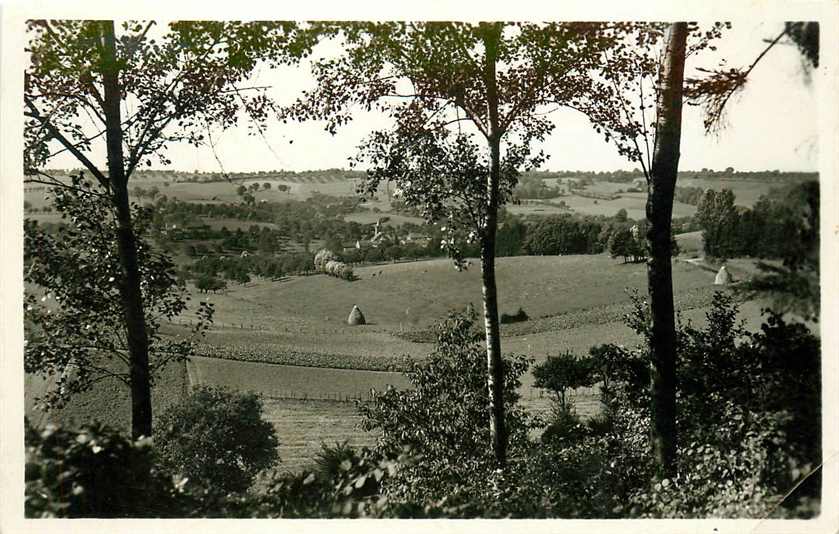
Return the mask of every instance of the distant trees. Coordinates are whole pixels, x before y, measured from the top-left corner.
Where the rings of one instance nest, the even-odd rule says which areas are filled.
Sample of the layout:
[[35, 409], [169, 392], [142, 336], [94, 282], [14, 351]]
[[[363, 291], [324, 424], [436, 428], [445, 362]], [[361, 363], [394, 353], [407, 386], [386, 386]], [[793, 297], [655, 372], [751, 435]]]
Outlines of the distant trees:
[[696, 206], [700, 201], [704, 192], [704, 189], [700, 187], [683, 187], [677, 186], [675, 189], [675, 193], [674, 197], [676, 201], [686, 204]]
[[227, 285], [224, 280], [216, 277], [203, 274], [196, 279], [195, 284], [196, 287], [200, 292], [205, 293], [212, 291], [214, 293], [226, 289]]
[[694, 219], [702, 230], [704, 251], [707, 256], [718, 258], [729, 258], [737, 255], [736, 242], [738, 219], [738, 212], [734, 203], [735, 197], [731, 190], [725, 189], [719, 192], [709, 189], [701, 196]]
[[523, 174], [519, 179], [514, 191], [515, 197], [519, 199], [545, 199], [559, 197], [562, 193], [562, 188], [555, 186], [551, 187], [547, 186], [542, 178], [536, 175]]
[[601, 223], [592, 220], [566, 215], [559, 215], [555, 216], [541, 217], [535, 222], [528, 226], [526, 239], [521, 249], [528, 255], [596, 254], [604, 251], [604, 243], [600, 242]]
[[694, 217], [702, 231], [704, 252], [707, 256], [716, 258], [749, 257], [783, 260], [781, 266], [759, 263], [762, 273], [746, 284], [744, 290], [749, 294], [763, 293], [774, 296], [777, 309], [799, 313], [806, 317], [817, 320], [819, 308], [819, 185], [816, 180], [774, 189], [764, 195], [750, 209], [734, 205], [736, 198], [731, 191], [714, 192], [710, 190], [705, 193]]
[[645, 237], [639, 239], [638, 232], [633, 233], [631, 227], [622, 227], [617, 229], [611, 234], [607, 243], [608, 252], [612, 258], [622, 257], [624, 262], [638, 262], [647, 260]]
[[766, 220], [772, 223], [760, 225], [770, 236], [780, 238], [773, 243], [773, 239], [757, 240], [770, 251], [774, 249], [776, 256], [782, 260], [782, 266], [759, 263], [760, 274], [746, 285], [746, 292], [768, 294], [773, 298], [773, 306], [781, 312], [794, 312], [809, 320], [819, 321], [820, 305], [820, 244], [819, 223], [820, 218], [819, 187], [818, 182], [808, 182], [790, 189], [789, 193], [782, 192], [776, 202], [762, 199], [754, 209], [754, 222], [759, 225]]
[[496, 243], [496, 252], [497, 256], [516, 256], [524, 253], [523, 248], [527, 238], [528, 226], [517, 217], [508, 215], [504, 220], [497, 232]]

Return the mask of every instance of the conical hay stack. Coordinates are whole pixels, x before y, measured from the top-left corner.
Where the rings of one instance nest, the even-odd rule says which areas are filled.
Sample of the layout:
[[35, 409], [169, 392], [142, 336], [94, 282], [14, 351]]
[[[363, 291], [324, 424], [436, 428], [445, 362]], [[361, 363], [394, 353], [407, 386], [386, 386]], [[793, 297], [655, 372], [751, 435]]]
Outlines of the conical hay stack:
[[726, 285], [732, 283], [732, 278], [725, 265], [723, 265], [718, 272], [715, 278], [714, 285]]
[[363, 314], [356, 304], [354, 306], [347, 320], [348, 325], [363, 325], [367, 323]]

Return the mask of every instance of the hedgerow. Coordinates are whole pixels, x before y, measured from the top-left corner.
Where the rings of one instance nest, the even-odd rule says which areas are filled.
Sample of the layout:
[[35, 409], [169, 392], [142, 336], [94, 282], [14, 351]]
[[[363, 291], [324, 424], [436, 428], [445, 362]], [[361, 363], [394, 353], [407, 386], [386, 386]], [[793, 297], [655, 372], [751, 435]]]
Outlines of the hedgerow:
[[224, 346], [216, 346], [203, 344], [198, 346], [197, 353], [201, 356], [240, 361], [322, 368], [347, 369], [377, 371], [400, 371], [406, 368], [407, 357], [321, 353], [291, 350], [264, 344]]

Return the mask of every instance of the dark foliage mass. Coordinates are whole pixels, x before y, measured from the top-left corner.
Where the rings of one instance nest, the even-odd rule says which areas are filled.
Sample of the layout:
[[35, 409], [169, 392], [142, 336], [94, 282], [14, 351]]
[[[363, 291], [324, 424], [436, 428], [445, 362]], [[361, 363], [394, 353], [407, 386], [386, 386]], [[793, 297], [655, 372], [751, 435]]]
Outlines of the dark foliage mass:
[[168, 471], [178, 473], [206, 491], [223, 493], [244, 491], [249, 487], [258, 472], [271, 466], [279, 460], [277, 451], [278, 441], [272, 425], [262, 419], [262, 403], [254, 393], [236, 393], [213, 387], [203, 387], [193, 392], [181, 403], [171, 407], [157, 418], [155, 425], [155, 451], [159, 464]]
[[27, 517], [36, 518], [65, 517], [142, 517], [166, 515], [175, 499], [176, 488], [169, 477], [153, 466], [153, 455], [150, 440], [134, 442], [113, 430], [96, 424], [85, 426], [77, 432], [49, 427], [38, 431], [26, 422], [25, 511]]

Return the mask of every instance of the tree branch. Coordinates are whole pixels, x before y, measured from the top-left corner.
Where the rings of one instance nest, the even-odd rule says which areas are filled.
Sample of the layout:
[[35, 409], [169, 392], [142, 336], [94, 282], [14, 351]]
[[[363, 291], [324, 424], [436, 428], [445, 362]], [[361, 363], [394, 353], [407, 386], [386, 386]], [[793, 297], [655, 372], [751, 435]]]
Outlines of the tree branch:
[[110, 183], [107, 177], [79, 150], [47, 119], [42, 116], [29, 97], [25, 96], [25, 102], [30, 111], [26, 115], [34, 118], [43, 124], [56, 139], [88, 169], [105, 189], [110, 189]]
[[64, 188], [65, 189], [72, 190], [87, 194], [91, 194], [105, 198], [109, 197], [105, 194], [94, 191], [87, 190], [75, 187], [64, 183], [52, 176], [40, 170], [35, 169], [35, 172], [40, 175], [50, 179], [50, 181], [40, 180], [32, 178], [25, 178], [23, 183], [34, 183], [51, 186]]

